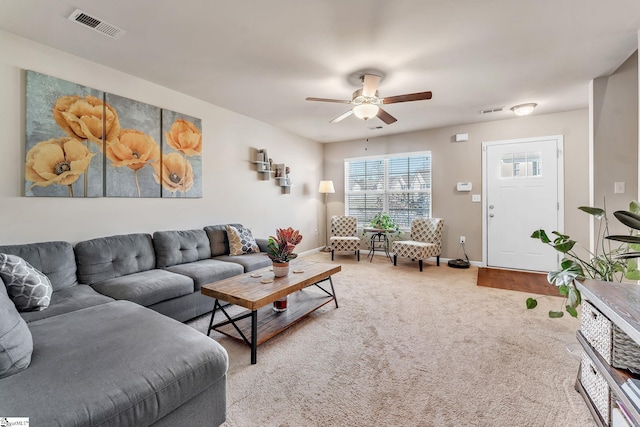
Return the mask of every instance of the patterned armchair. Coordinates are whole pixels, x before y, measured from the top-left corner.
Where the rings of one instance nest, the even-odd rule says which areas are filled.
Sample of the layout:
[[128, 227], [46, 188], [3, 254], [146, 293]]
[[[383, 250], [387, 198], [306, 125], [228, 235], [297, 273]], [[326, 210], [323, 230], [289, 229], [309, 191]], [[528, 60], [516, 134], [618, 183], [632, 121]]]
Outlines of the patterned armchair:
[[360, 239], [357, 235], [357, 221], [356, 217], [350, 216], [332, 216], [331, 221], [331, 235], [330, 239], [331, 255], [331, 259], [334, 260], [334, 252], [349, 252], [354, 251], [358, 261], [360, 260]]
[[416, 219], [412, 222], [411, 229], [411, 240], [405, 241], [393, 241], [391, 251], [394, 255], [393, 256], [394, 265], [397, 265], [397, 256], [404, 257], [414, 260], [418, 259], [420, 272], [422, 270], [423, 264], [423, 260], [435, 256], [437, 260], [437, 266], [440, 265], [441, 244], [444, 219], [440, 218], [432, 218], [428, 219]]

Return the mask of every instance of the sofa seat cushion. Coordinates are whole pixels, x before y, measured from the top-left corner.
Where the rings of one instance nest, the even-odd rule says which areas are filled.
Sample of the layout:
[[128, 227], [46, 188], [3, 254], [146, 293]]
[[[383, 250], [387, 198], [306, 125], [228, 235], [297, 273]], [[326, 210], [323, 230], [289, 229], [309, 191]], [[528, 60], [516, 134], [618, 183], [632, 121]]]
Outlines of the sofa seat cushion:
[[254, 253], [252, 254], [245, 254], [241, 256], [232, 256], [226, 255], [215, 257], [215, 260], [239, 264], [244, 268], [244, 272], [248, 272], [256, 270], [260, 268], [271, 266], [272, 262], [270, 258], [264, 253]]
[[207, 284], [244, 273], [244, 269], [239, 264], [224, 262], [217, 260], [209, 259], [189, 263], [176, 265], [167, 268], [165, 270], [182, 275], [187, 276], [193, 280], [195, 291], [199, 291], [202, 285]]
[[189, 294], [194, 292], [194, 281], [189, 277], [160, 269], [155, 269], [118, 277], [101, 282], [92, 284], [91, 287], [101, 294], [108, 296], [117, 300], [128, 300], [144, 306], [148, 306], [159, 302]]
[[21, 315], [27, 322], [31, 322], [85, 308], [112, 302], [115, 300], [97, 292], [88, 285], [77, 285], [72, 287], [63, 289], [52, 293], [50, 306], [46, 310], [31, 312], [22, 312]]
[[228, 366], [227, 352], [212, 339], [181, 323], [138, 305], [125, 301], [116, 301], [31, 323], [29, 327], [33, 336], [34, 348], [31, 364], [28, 368], [3, 380], [0, 390], [0, 413], [29, 417], [32, 425], [87, 426], [139, 426], [152, 424], [198, 395], [225, 376]]

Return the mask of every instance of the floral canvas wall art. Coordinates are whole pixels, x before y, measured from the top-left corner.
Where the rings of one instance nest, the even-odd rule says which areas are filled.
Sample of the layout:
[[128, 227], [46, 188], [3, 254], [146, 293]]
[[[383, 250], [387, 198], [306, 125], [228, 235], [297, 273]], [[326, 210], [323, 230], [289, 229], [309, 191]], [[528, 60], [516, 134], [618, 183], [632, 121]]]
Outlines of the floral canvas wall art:
[[202, 198], [202, 127], [200, 119], [116, 95], [110, 94], [32, 71], [27, 71], [26, 122], [25, 196], [83, 197], [135, 197]]
[[202, 132], [201, 121], [202, 120], [162, 108], [162, 134], [163, 138], [162, 149], [162, 159], [160, 164], [154, 162], [155, 178], [162, 185], [162, 197], [180, 197], [197, 198], [202, 197]]
[[106, 197], [161, 197], [160, 186], [154, 178], [154, 164], [160, 162], [160, 108], [134, 100], [107, 93], [105, 97], [107, 105], [111, 106], [119, 118], [120, 128], [117, 138], [112, 141], [107, 141], [105, 152], [106, 157], [105, 178]]
[[26, 149], [25, 172], [25, 196], [75, 197], [99, 197], [103, 195], [103, 156], [102, 152], [104, 139], [112, 136], [111, 130], [117, 128], [112, 112], [105, 108], [103, 101], [103, 92], [70, 82], [27, 70], [26, 77]]

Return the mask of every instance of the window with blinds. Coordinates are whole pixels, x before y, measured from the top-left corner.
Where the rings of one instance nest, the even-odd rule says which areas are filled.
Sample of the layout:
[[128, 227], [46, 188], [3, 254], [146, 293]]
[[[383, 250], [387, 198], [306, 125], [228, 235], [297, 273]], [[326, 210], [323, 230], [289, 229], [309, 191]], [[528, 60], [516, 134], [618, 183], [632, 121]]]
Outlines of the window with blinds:
[[376, 157], [345, 160], [345, 210], [348, 214], [357, 218], [360, 225], [366, 226], [377, 212], [387, 212], [402, 228], [409, 229], [413, 218], [431, 218], [431, 152], [426, 152], [401, 155], [394, 157]]

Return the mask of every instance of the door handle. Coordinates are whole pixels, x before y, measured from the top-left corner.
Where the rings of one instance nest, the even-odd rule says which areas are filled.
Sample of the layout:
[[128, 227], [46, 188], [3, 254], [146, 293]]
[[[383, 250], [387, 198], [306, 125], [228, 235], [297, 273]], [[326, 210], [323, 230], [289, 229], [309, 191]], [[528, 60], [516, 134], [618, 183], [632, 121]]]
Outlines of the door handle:
[[495, 214], [491, 213], [490, 212], [489, 217], [493, 218], [491, 217], [494, 217], [494, 215]]

